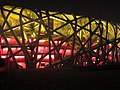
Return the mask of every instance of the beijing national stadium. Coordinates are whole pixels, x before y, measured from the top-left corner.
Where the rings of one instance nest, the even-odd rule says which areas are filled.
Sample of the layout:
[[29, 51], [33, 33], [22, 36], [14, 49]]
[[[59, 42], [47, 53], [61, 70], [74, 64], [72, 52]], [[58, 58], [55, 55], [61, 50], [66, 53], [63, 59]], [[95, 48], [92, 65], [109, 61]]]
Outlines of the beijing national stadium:
[[120, 24], [112, 22], [102, 19], [97, 19], [93, 17], [89, 17], [82, 15], [70, 14], [58, 12], [54, 12], [46, 10], [36, 9], [31, 9], [23, 7], [20, 7], [8, 5], [4, 5], [0, 10], [0, 57], [4, 59], [8, 62], [13, 62], [13, 63], [16, 67], [20, 66], [24, 69], [31, 68], [53, 68], [70, 67], [68, 66], [75, 67], [81, 67], [96, 66], [109, 65], [113, 63], [119, 63], [120, 61]]

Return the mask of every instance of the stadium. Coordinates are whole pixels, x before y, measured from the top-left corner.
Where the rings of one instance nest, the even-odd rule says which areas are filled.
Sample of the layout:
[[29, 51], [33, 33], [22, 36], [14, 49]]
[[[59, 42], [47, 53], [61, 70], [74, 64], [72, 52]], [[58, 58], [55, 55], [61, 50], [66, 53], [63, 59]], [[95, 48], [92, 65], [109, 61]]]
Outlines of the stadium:
[[36, 9], [31, 9], [29, 8], [6, 5], [4, 5], [0, 10], [0, 28], [1, 32], [0, 37], [0, 57], [6, 60], [8, 63], [11, 62], [17, 67], [20, 65], [23, 69], [30, 68], [52, 68], [73, 67], [78, 67], [76, 68], [82, 67], [108, 65], [115, 63], [119, 63], [120, 61], [120, 24], [108, 21], [103, 19], [99, 19], [82, 15], [70, 14], [58, 12], [54, 12], [46, 10]]

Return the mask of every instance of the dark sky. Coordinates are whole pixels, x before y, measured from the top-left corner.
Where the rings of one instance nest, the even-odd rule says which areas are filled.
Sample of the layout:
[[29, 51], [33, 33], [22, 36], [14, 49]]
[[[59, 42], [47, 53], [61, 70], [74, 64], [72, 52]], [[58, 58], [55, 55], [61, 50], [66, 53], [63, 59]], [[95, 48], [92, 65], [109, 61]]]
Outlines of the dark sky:
[[56, 11], [68, 13], [74, 13], [79, 15], [83, 15], [97, 18], [101, 18], [111, 21], [115, 22], [120, 23], [120, 3], [115, 1], [116, 0], [103, 0], [105, 1], [101, 0], [10, 0], [6, 2], [6, 0], [0, 0], [0, 5], [10, 4], [11, 5], [20, 6], [24, 6], [24, 7], [36, 9], [36, 8], [46, 10]]

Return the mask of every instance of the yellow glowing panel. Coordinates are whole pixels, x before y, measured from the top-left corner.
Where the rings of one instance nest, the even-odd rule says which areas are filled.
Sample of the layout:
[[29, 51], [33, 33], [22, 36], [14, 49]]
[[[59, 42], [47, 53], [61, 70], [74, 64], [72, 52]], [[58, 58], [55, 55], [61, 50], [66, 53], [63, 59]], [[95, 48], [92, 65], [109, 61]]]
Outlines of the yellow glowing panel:
[[12, 10], [13, 6], [6, 5], [2, 8], [9, 10], [9, 11]]
[[[22, 9], [21, 7], [15, 7], [14, 9], [13, 8], [13, 6], [7, 6], [9, 5], [2, 7], [6, 10], [3, 10], [5, 17], [7, 16], [9, 11], [12, 10], [14, 11], [12, 11], [8, 17], [7, 20], [9, 24], [12, 28], [16, 34], [17, 35], [19, 35], [15, 32], [20, 32], [20, 29], [22, 28], [24, 35], [25, 38], [31, 37], [35, 37], [38, 33], [39, 29], [40, 29], [41, 34], [45, 34], [47, 33], [48, 25], [48, 18], [46, 12], [47, 11], [41, 10], [42, 16], [43, 17], [39, 18], [40, 12], [35, 12], [29, 9], [24, 9], [21, 11]], [[100, 31], [101, 27], [103, 30], [103, 32], [102, 37], [106, 38], [106, 34], [107, 34], [107, 38], [110, 39], [115, 38], [115, 34], [114, 30], [115, 26], [110, 23], [108, 23], [108, 33], [106, 33], [106, 21], [102, 20], [101, 22], [102, 24], [97, 29], [99, 21], [99, 20], [95, 19], [97, 20], [93, 21], [90, 23], [90, 21], [88, 17], [77, 16], [75, 17], [80, 19], [77, 19], [77, 30], [81, 29], [77, 34], [80, 39], [84, 39], [83, 38], [86, 40], [90, 37], [90, 33], [91, 31], [93, 32], [97, 27], [95, 34], [99, 35], [101, 34]], [[55, 30], [57, 31], [53, 33], [55, 34], [59, 34], [57, 32], [61, 33], [63, 36], [67, 36], [67, 37], [73, 34], [74, 31], [70, 23], [67, 22], [69, 21], [73, 24], [75, 24], [75, 19], [73, 14], [69, 14], [61, 13], [48, 11], [49, 15], [49, 18], [53, 20], [53, 22], [51, 24], [53, 28], [50, 28], [51, 31]], [[8, 26], [6, 22], [3, 27], [3, 24], [4, 20], [0, 11], [0, 24], [4, 30], [9, 29], [9, 26]], [[119, 38], [120, 36], [120, 30], [117, 30], [117, 38]], [[10, 30], [9, 30], [6, 32], [9, 36], [10, 34]], [[96, 38], [96, 35], [92, 35], [94, 36], [91, 38]], [[43, 24], [42, 22], [41, 24], [41, 20], [45, 23]], [[80, 29], [82, 28], [80, 27], [84, 27], [85, 28]], [[20, 11], [21, 13], [22, 11], [21, 15], [20, 16]], [[72, 26], [75, 27], [75, 25]], [[119, 24], [118, 27], [120, 27]], [[20, 25], [22, 26], [21, 28]], [[21, 17], [21, 21], [20, 19]], [[93, 17], [92, 19], [94, 19]], [[24, 24], [22, 25], [20, 24]], [[83, 18], [80, 18], [81, 17]]]

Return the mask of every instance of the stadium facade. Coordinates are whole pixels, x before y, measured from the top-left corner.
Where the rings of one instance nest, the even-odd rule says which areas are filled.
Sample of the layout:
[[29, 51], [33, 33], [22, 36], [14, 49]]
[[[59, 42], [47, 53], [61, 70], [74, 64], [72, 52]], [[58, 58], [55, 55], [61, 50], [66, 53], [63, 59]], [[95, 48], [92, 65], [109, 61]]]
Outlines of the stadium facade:
[[4, 6], [0, 8], [0, 57], [5, 59], [8, 62], [13, 62], [16, 66], [20, 65], [24, 68], [48, 68], [50, 67], [55, 68], [59, 68], [67, 66], [81, 67], [82, 66], [91, 66], [108, 65], [112, 63], [119, 63], [120, 61], [120, 24], [111, 22], [106, 20], [93, 18], [94, 17], [87, 17], [83, 15], [68, 14], [64, 13], [47, 11], [38, 9], [32, 9], [7, 5]]

